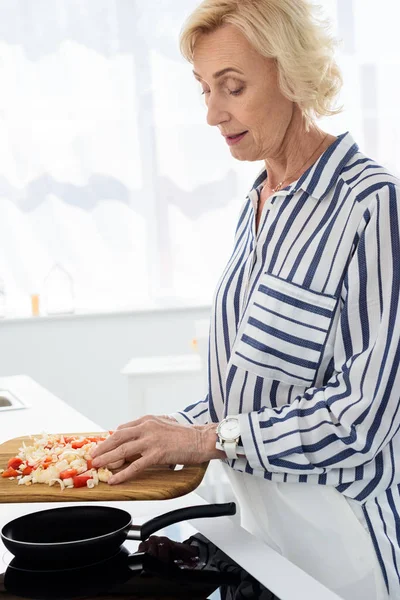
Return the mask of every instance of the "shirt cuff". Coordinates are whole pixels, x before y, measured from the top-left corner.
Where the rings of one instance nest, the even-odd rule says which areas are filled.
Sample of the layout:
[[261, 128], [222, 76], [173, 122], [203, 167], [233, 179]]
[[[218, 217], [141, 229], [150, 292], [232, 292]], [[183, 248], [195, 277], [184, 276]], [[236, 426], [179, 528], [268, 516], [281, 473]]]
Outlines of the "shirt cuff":
[[259, 427], [258, 412], [253, 412], [239, 415], [238, 414], [241, 437], [245, 455], [248, 462], [254, 471], [269, 471], [270, 467], [269, 462], [264, 450], [264, 444]]

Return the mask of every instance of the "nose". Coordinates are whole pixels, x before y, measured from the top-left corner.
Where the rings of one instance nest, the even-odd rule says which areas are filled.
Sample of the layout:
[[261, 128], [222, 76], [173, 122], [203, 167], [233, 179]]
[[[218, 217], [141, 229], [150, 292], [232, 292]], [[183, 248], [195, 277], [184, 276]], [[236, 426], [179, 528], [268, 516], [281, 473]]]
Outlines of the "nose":
[[207, 104], [207, 121], [208, 125], [212, 126], [216, 126], [220, 124], [229, 120], [229, 115], [223, 108], [220, 101], [218, 101], [216, 97], [214, 97], [210, 94]]

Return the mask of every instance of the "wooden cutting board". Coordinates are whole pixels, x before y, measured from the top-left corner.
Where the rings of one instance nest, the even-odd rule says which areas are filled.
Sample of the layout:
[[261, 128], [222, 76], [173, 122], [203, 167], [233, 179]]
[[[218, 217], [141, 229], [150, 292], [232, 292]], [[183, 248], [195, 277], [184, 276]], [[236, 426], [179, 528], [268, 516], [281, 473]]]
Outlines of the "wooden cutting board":
[[[18, 485], [18, 480], [0, 477], [0, 503], [58, 502], [77, 501], [75, 502], [108, 501], [159, 500], [175, 498], [187, 494], [199, 486], [204, 476], [208, 463], [197, 465], [184, 466], [181, 470], [174, 471], [166, 466], [152, 467], [144, 471], [140, 476], [129, 482], [112, 486], [101, 482], [93, 488], [74, 488], [61, 490], [59, 485], [50, 486], [43, 484], [34, 484], [30, 486]], [[24, 441], [27, 445], [31, 442], [31, 437], [19, 437], [8, 441], [0, 445], [0, 468], [5, 470], [9, 459], [17, 455], [20, 447]], [[94, 436], [103, 434], [97, 433], [65, 433], [64, 435]]]

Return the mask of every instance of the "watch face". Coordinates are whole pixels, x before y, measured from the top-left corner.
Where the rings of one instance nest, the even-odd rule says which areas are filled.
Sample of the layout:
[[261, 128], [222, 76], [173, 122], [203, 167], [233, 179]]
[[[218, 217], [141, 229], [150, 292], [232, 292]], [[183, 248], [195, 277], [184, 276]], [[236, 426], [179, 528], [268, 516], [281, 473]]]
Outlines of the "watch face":
[[238, 419], [234, 417], [228, 418], [221, 423], [219, 429], [219, 434], [222, 439], [227, 440], [234, 440], [240, 437], [240, 431]]

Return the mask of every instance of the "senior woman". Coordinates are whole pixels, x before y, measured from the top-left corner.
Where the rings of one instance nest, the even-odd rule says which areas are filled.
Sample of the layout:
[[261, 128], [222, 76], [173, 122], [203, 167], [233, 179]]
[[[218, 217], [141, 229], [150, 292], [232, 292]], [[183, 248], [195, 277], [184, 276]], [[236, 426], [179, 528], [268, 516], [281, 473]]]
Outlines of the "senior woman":
[[400, 279], [397, 262], [400, 256], [399, 181], [361, 153], [349, 133], [336, 137], [321, 130], [316, 118], [336, 112], [332, 106], [342, 81], [333, 57], [334, 45], [325, 28], [314, 18], [312, 5], [305, 0], [206, 0], [192, 13], [181, 35], [181, 48], [204, 92], [208, 124], [217, 127], [237, 160], [265, 162], [246, 199], [238, 221], [232, 255], [217, 286], [212, 309], [209, 346], [209, 388], [205, 399], [170, 417], [147, 416], [120, 427], [98, 450], [94, 465], [126, 463], [125, 468], [113, 476], [111, 484], [126, 480], [152, 464], [197, 463], [212, 459], [222, 459], [240, 503], [243, 526], [347, 600], [400, 598], [399, 495], [400, 469], [396, 467], [400, 450], [400, 320], [399, 305]]

